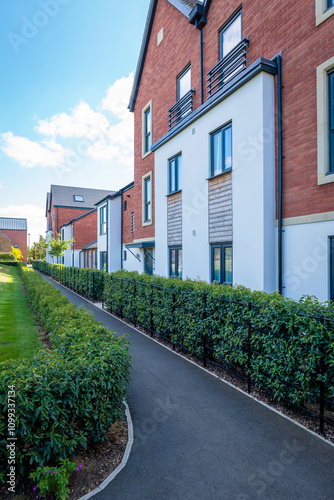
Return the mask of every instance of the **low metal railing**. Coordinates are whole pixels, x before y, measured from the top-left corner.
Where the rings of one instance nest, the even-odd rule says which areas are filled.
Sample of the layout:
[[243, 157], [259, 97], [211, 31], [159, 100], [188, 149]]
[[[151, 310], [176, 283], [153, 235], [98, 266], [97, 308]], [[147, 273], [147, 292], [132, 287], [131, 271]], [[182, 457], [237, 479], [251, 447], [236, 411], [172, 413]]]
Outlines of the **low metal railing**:
[[223, 87], [233, 78], [240, 73], [246, 68], [246, 48], [249, 47], [249, 38], [247, 37], [242, 40], [222, 59], [207, 73], [207, 92], [209, 98]]
[[193, 96], [196, 90], [191, 89], [179, 100], [168, 110], [169, 118], [169, 130], [178, 123], [188, 114], [193, 111]]

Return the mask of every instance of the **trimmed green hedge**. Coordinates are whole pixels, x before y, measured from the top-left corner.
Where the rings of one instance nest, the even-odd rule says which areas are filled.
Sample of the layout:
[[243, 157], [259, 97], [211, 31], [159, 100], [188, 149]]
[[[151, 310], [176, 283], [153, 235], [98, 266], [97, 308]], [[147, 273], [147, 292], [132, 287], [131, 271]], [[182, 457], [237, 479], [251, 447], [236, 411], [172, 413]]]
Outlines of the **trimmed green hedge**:
[[[121, 270], [104, 277], [104, 301], [109, 308], [146, 328], [166, 337], [174, 344], [183, 347], [193, 354], [210, 359], [246, 377], [250, 377], [253, 383], [270, 391], [279, 400], [288, 399], [296, 404], [317, 403], [320, 395], [320, 381], [324, 382], [326, 399], [334, 402], [334, 303], [320, 303], [313, 297], [304, 297], [299, 301], [283, 297], [276, 292], [270, 294], [250, 290], [241, 286], [222, 286], [199, 281], [171, 279]], [[48, 272], [55, 272], [52, 264], [47, 264]], [[323, 374], [319, 373], [322, 361]]]
[[6, 470], [7, 462], [5, 449], [7, 433], [7, 398], [8, 386], [15, 386], [16, 414], [16, 462], [17, 470], [21, 475], [31, 466], [59, 463], [60, 459], [75, 455], [80, 446], [87, 447], [90, 442], [102, 442], [109, 428], [123, 413], [123, 401], [129, 379], [130, 365], [129, 346], [127, 341], [108, 330], [99, 323], [84, 308], [77, 309], [58, 291], [30, 269], [22, 266], [22, 273], [30, 304], [40, 323], [49, 335], [54, 349], [42, 348], [36, 358], [31, 362], [21, 361], [0, 363], [0, 470]]
[[15, 256], [11, 253], [10, 252], [4, 253], [6, 252], [0, 252], [0, 261], [1, 263], [11, 261], [11, 262], [15, 261], [16, 263], [16, 259]]
[[18, 266], [18, 262], [16, 261], [0, 261], [0, 265], [5, 265], [9, 266], [16, 267]]
[[66, 267], [60, 264], [51, 264], [40, 261], [33, 261], [32, 265], [34, 269], [38, 270], [67, 286], [78, 293], [85, 296], [94, 301], [101, 301], [103, 296], [104, 286], [104, 280], [108, 273], [98, 270], [93, 270], [86, 268]]
[[[252, 292], [241, 286], [231, 287], [197, 281], [172, 279], [119, 271], [106, 279], [104, 301], [109, 308], [169, 339], [175, 345], [182, 346], [199, 357], [205, 356], [245, 376], [249, 375], [253, 383], [270, 391], [280, 400], [287, 399], [296, 404], [316, 403], [320, 394], [320, 379], [325, 383], [325, 397], [334, 403], [334, 322], [318, 319], [322, 316], [334, 321], [334, 307], [332, 303], [321, 304], [313, 297], [305, 297], [298, 302], [281, 296], [277, 293]], [[324, 363], [322, 376], [320, 370], [321, 357]], [[248, 346], [253, 352], [249, 356]]]

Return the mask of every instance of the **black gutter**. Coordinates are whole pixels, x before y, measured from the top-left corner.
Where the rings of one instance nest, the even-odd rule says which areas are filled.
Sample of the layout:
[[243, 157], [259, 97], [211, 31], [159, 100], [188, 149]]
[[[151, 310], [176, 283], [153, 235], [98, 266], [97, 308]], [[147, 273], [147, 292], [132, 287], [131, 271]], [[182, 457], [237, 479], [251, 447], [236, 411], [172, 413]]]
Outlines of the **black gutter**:
[[282, 86], [281, 81], [282, 71], [281, 67], [282, 63], [282, 59], [279, 54], [276, 59], [277, 63], [278, 78], [277, 81], [277, 94], [278, 116], [278, 291], [282, 296], [283, 290], [282, 278], [283, 274], [283, 243], [282, 210], [282, 163], [283, 159], [282, 150]]

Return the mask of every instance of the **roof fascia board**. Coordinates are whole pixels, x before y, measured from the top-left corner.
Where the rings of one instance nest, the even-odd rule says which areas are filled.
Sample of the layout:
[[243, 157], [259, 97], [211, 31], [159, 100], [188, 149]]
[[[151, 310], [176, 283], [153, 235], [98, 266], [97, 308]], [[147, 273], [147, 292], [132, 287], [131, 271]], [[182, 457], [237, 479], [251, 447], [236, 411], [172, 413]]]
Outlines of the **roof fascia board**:
[[273, 75], [277, 73], [277, 65], [274, 61], [265, 59], [261, 57], [250, 66], [243, 73], [239, 75], [228, 84], [220, 91], [219, 91], [208, 101], [207, 101], [196, 110], [186, 119], [162, 137], [162, 138], [152, 145], [151, 150], [154, 151], [156, 150], [183, 130], [232, 94], [249, 81], [263, 71]]
[[179, 0], [166, 0], [183, 14], [187, 17], [188, 17], [190, 12], [192, 9], [181, 1]]
[[135, 107], [135, 103], [137, 96], [139, 88], [140, 82], [145, 60], [147, 50], [152, 29], [154, 18], [155, 13], [158, 0], [151, 0], [146, 21], [141, 47], [134, 80], [132, 91], [128, 108], [132, 113]]

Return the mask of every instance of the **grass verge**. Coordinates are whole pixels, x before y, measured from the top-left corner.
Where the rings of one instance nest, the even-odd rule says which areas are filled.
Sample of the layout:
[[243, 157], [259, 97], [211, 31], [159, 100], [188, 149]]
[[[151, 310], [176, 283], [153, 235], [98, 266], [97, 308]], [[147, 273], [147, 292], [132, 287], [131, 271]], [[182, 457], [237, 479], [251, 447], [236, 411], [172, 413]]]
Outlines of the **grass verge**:
[[37, 325], [27, 304], [27, 298], [23, 292], [21, 280], [16, 267], [12, 267], [0, 264], [0, 362], [12, 359], [20, 359], [18, 358], [32, 359], [36, 354], [41, 344]]

